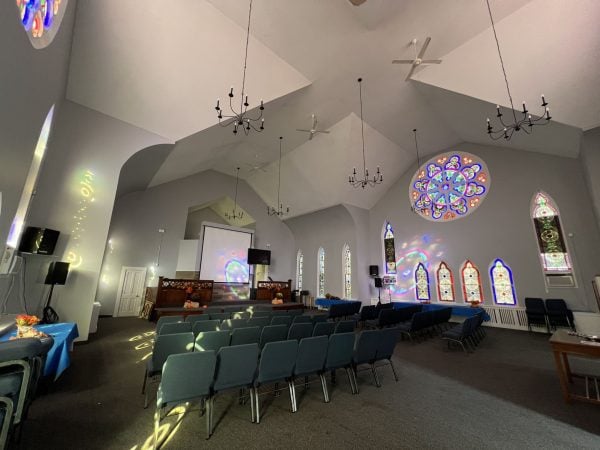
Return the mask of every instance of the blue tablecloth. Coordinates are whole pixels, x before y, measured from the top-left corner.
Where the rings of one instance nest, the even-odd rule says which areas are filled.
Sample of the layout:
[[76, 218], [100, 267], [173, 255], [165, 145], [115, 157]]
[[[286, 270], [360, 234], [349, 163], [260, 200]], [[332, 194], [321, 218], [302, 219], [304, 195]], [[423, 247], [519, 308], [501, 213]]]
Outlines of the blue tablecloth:
[[[51, 376], [56, 380], [70, 365], [70, 352], [74, 339], [79, 336], [76, 323], [58, 323], [54, 324], [36, 325], [35, 328], [40, 331], [53, 337], [54, 343], [48, 353], [44, 370], [44, 376]], [[5, 341], [16, 335], [16, 330], [1, 337], [0, 341]]]
[[[484, 312], [484, 321], [489, 321], [490, 319], [489, 315], [483, 308], [479, 307], [474, 308], [469, 306], [450, 305], [440, 304], [423, 304], [423, 311], [430, 311], [447, 307], [452, 307], [452, 315], [456, 316], [471, 317], [479, 313], [480, 312]], [[393, 302], [394, 309], [398, 309], [414, 305], [419, 304], [418, 302]]]
[[332, 299], [322, 298], [319, 298], [315, 299], [315, 306], [320, 306], [325, 308], [329, 308], [331, 305], [338, 304], [343, 304], [357, 302], [357, 301], [350, 300]]

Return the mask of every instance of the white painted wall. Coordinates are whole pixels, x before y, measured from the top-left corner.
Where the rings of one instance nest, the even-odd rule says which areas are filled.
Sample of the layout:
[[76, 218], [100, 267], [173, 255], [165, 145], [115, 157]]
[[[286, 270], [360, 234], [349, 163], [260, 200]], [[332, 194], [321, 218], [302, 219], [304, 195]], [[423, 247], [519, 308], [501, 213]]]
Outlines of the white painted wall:
[[[415, 248], [424, 251], [436, 267], [440, 260], [446, 261], [454, 272], [455, 280], [459, 279], [459, 269], [465, 259], [470, 259], [480, 268], [486, 304], [493, 303], [487, 268], [493, 259], [501, 256], [513, 270], [518, 300], [522, 306], [523, 297], [564, 298], [574, 310], [596, 311], [597, 307], [590, 283], [594, 274], [600, 273], [600, 234], [590, 205], [591, 199], [585, 184], [583, 171], [577, 159], [550, 156], [495, 147], [465, 143], [454, 148], [481, 156], [487, 164], [491, 175], [491, 187], [487, 197], [477, 211], [463, 219], [447, 223], [437, 223], [425, 220], [409, 211], [408, 187], [413, 170], [404, 175], [371, 211], [369, 247], [372, 261], [383, 263], [381, 232], [386, 219], [394, 226], [397, 258]], [[541, 189], [552, 196], [560, 208], [561, 220], [565, 234], [573, 233], [574, 237], [567, 242], [573, 257], [579, 288], [556, 288], [546, 291], [538, 254], [538, 248], [530, 216], [530, 204], [533, 193]], [[462, 301], [461, 286], [456, 284], [457, 297]], [[414, 290], [402, 298], [414, 300]], [[434, 283], [432, 287], [432, 300], [437, 301]]]
[[[174, 277], [180, 240], [184, 238], [189, 207], [212, 202], [220, 198], [230, 191], [235, 178], [210, 170], [189, 177], [156, 186], [143, 191], [125, 195], [116, 202], [111, 223], [109, 236], [113, 243], [113, 250], [106, 252], [103, 266], [102, 279], [98, 291], [98, 299], [102, 304], [102, 314], [112, 314], [117, 288], [116, 284], [121, 266], [148, 266], [154, 262], [159, 238], [157, 231], [160, 227], [165, 229], [160, 261], [157, 276]], [[268, 244], [272, 253], [269, 274], [274, 280], [286, 280], [293, 277], [295, 266], [293, 260], [294, 238], [288, 227], [277, 218], [266, 215], [266, 204], [244, 181], [240, 181], [238, 193], [238, 204], [256, 219], [255, 248], [267, 248]]]
[[312, 296], [317, 297], [318, 265], [318, 248], [323, 247], [325, 251], [325, 292], [339, 297], [343, 297], [343, 265], [342, 250], [345, 243], [349, 244], [352, 256], [353, 298], [360, 298], [356, 275], [363, 269], [357, 264], [357, 240], [356, 229], [353, 218], [344, 206], [340, 205], [289, 219], [285, 222], [293, 232], [296, 246], [292, 255], [293, 269], [291, 278], [295, 278], [296, 272], [296, 256], [299, 249], [304, 254], [303, 269], [303, 290], [308, 290]]
[[160, 143], [165, 143], [163, 139], [150, 133], [71, 102], [65, 101], [57, 117], [53, 138], [47, 151], [45, 163], [39, 181], [37, 194], [31, 205], [30, 222], [35, 225], [47, 227], [61, 231], [61, 245], [56, 255], [63, 260], [72, 262], [68, 282], [53, 303], [62, 320], [77, 322], [81, 339], [86, 340], [110, 221], [120, 170], [125, 161], [134, 153], [143, 148]]
[[585, 179], [589, 190], [595, 215], [600, 228], [600, 179], [598, 175], [600, 172], [600, 127], [588, 131], [583, 134], [581, 149], [581, 161], [585, 175]]

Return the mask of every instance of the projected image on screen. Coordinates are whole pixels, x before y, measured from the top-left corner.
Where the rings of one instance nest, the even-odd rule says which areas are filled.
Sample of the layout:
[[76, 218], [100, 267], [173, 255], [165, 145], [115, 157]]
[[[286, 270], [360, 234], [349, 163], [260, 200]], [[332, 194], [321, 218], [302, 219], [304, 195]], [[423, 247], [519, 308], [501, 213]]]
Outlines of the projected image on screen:
[[251, 247], [252, 239], [251, 233], [209, 226], [205, 224], [203, 236], [200, 275], [200, 279], [208, 280], [212, 280], [223, 283], [249, 283], [249, 269], [247, 261], [247, 249]]

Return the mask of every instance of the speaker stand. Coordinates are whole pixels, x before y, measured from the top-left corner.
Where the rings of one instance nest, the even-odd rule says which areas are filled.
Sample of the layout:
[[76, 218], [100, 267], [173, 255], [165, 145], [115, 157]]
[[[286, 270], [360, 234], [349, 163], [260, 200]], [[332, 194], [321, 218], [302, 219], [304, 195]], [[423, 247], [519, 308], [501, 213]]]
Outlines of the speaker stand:
[[48, 298], [46, 305], [43, 310], [43, 323], [47, 324], [51, 324], [56, 323], [60, 320], [58, 314], [50, 305], [53, 292], [55, 284], [53, 283], [51, 286]]

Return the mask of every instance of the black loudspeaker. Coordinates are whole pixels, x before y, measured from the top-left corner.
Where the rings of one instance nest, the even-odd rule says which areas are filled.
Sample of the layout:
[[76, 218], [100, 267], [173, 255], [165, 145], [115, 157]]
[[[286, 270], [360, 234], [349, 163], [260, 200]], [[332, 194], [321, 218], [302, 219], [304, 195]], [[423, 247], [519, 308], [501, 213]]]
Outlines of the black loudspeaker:
[[52, 255], [54, 251], [60, 232], [58, 231], [45, 228], [27, 227], [22, 235], [19, 247], [19, 251], [25, 253]]
[[370, 265], [369, 268], [369, 275], [373, 277], [377, 277], [379, 274], [378, 265]]
[[45, 283], [47, 285], [65, 285], [69, 267], [69, 263], [65, 262], [61, 262], [55, 261], [56, 262], [51, 262], [48, 268], [48, 272], [46, 276]]
[[374, 277], [375, 283], [375, 287], [377, 288], [381, 288], [383, 287], [382, 278], [376, 277], [375, 279]]

